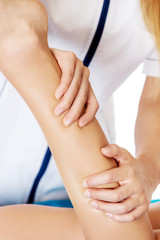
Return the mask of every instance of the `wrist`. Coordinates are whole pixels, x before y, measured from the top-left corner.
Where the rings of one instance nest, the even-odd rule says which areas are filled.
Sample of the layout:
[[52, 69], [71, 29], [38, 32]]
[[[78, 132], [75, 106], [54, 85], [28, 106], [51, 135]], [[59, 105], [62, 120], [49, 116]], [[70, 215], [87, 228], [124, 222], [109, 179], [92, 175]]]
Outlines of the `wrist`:
[[151, 183], [153, 190], [154, 191], [156, 187], [157, 187], [160, 182], [160, 169], [159, 158], [157, 158], [155, 154], [148, 153], [144, 152], [146, 153], [141, 153], [136, 156], [138, 157], [136, 157], [141, 164], [143, 169], [142, 170], [146, 172], [147, 180]]

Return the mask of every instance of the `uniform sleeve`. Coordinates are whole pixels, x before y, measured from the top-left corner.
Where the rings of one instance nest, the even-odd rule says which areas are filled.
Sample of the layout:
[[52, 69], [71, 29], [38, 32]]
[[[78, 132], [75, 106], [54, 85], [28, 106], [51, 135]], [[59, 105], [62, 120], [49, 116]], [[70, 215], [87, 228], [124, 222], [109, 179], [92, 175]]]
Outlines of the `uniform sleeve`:
[[156, 49], [154, 49], [151, 54], [147, 57], [144, 63], [143, 69], [143, 73], [148, 76], [155, 77], [156, 77], [160, 78], [160, 55]]

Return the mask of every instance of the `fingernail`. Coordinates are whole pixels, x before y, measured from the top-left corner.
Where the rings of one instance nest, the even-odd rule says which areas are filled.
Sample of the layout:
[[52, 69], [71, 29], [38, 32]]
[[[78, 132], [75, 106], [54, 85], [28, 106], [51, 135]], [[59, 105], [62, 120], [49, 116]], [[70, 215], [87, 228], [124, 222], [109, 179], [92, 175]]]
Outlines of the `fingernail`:
[[111, 153], [111, 148], [107, 147], [106, 147], [102, 149], [102, 152], [105, 154]]
[[56, 115], [57, 116], [58, 116], [62, 114], [64, 110], [61, 108], [56, 108], [58, 109], [54, 109], [56, 110], [54, 111]]
[[64, 119], [64, 121], [63, 122], [65, 126], [69, 126], [72, 122], [71, 119]]
[[85, 121], [83, 122], [79, 122], [79, 127], [84, 127], [85, 126], [87, 122]]
[[96, 201], [91, 201], [90, 205], [94, 208], [96, 208], [97, 210], [98, 206], [98, 205]]
[[90, 190], [88, 190], [84, 192], [84, 196], [87, 198], [90, 198], [91, 196], [90, 192], [88, 191]]
[[59, 100], [63, 94], [63, 92], [61, 91], [59, 91], [55, 93], [55, 96], [57, 100]]
[[105, 213], [105, 215], [111, 218], [112, 218], [112, 214], [110, 213]]
[[86, 181], [83, 181], [82, 184], [83, 187], [88, 187], [88, 185]]

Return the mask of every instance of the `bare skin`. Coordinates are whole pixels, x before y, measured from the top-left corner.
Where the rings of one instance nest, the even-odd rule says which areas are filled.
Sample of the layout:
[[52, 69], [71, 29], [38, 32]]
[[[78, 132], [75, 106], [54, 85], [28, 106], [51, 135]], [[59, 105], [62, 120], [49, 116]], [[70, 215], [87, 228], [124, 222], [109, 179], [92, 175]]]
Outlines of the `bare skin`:
[[[16, 205], [18, 206], [0, 207], [0, 226], [1, 238], [6, 239], [19, 240], [27, 240], [32, 239], [39, 240], [43, 239], [50, 240], [57, 240], [61, 239], [68, 240], [83, 240], [85, 239], [79, 222], [74, 210], [70, 209], [57, 208], [49, 207], [29, 205]], [[148, 214], [156, 237], [156, 240], [160, 240], [160, 204], [156, 203], [151, 205], [150, 209]], [[9, 237], [8, 231], [11, 235]], [[63, 225], [63, 231], [61, 230]]]
[[[19, 92], [27, 103], [38, 121], [46, 137], [55, 159], [74, 207], [85, 238], [87, 240], [113, 240], [118, 239], [143, 240], [150, 240], [154, 239], [154, 234], [149, 219], [146, 215], [131, 223], [123, 224], [117, 223], [108, 218], [105, 214], [94, 209], [90, 205], [90, 200], [84, 197], [84, 188], [82, 184], [83, 179], [92, 174], [116, 167], [116, 162], [112, 159], [108, 159], [101, 155], [100, 149], [108, 143], [106, 138], [96, 119], [83, 129], [79, 128], [78, 123], [73, 124], [70, 128], [66, 128], [62, 121], [63, 115], [58, 120], [53, 113], [54, 108], [58, 102], [53, 95], [60, 81], [61, 72], [48, 47], [47, 40], [47, 22], [41, 21], [46, 19], [45, 11], [40, 6], [37, 14], [37, 7], [34, 15], [38, 14], [36, 21], [31, 23], [32, 27], [25, 23], [26, 28], [23, 28], [23, 32], [18, 32], [17, 43], [17, 48], [5, 50], [5, 59], [0, 59], [0, 68], [2, 71]], [[33, 212], [33, 219], [27, 216], [29, 208], [25, 213], [25, 207], [20, 208], [20, 217], [16, 218], [19, 210], [15, 207], [5, 207], [1, 209], [1, 218], [0, 233], [2, 239], [13, 239], [17, 240], [22, 239], [29, 239], [32, 233], [32, 239], [41, 239], [43, 231], [42, 223], [37, 230], [32, 232], [32, 227], [31, 230], [25, 228], [24, 215], [33, 228], [36, 219]], [[51, 239], [51, 237], [58, 239], [60, 234], [64, 231], [63, 225], [55, 226], [55, 236], [50, 236], [53, 229], [45, 233], [45, 239]], [[24, 34], [27, 34], [27, 40], [22, 44], [18, 42]], [[39, 20], [38, 24], [44, 25], [41, 29], [37, 29], [37, 18]], [[116, 183], [107, 186], [112, 188], [119, 186]], [[77, 239], [83, 237], [78, 229]], [[47, 216], [47, 212], [43, 212], [39, 215], [37, 212], [36, 216], [45, 215]], [[75, 218], [73, 219], [74, 215], [71, 219], [71, 225], [74, 220], [78, 228]], [[4, 49], [5, 44], [1, 44], [0, 49]], [[21, 229], [17, 223], [20, 218]], [[46, 218], [46, 230], [49, 224]], [[12, 225], [8, 232], [10, 220]], [[7, 66], [8, 60], [10, 60], [10, 67]], [[37, 223], [42, 221], [39, 216]], [[38, 51], [38, 58], [35, 57]], [[87, 70], [83, 74], [88, 74]], [[60, 219], [59, 223], [64, 220]], [[42, 14], [42, 18], [38, 17]], [[36, 211], [43, 211], [42, 209]]]
[[[113, 144], [108, 145], [102, 149], [103, 156], [114, 158], [119, 164], [119, 168], [115, 169], [107, 170], [102, 173], [90, 176], [86, 180], [86, 185], [88, 185], [88, 190], [91, 196], [91, 198], [95, 200], [95, 206], [100, 210], [108, 212], [113, 220], [120, 222], [127, 222], [133, 220], [133, 217], [138, 218], [148, 211], [152, 195], [152, 194], [158, 185], [160, 181], [159, 159], [160, 151], [159, 143], [160, 135], [160, 79], [158, 78], [147, 77], [143, 89], [139, 107], [135, 130], [136, 153], [136, 157], [133, 156], [125, 149]], [[120, 183], [121, 187], [114, 191], [117, 195], [117, 203], [113, 202], [111, 197], [112, 193], [107, 188], [102, 192], [93, 188], [100, 184], [109, 183], [115, 181]]]
[[32, 205], [16, 205], [18, 206], [0, 207], [0, 239], [10, 240], [28, 240], [32, 239], [37, 240], [62, 240], [60, 239], [69, 240], [76, 240], [74, 239], [80, 240], [84, 239], [82, 231], [76, 215], [73, 209], [68, 209], [38, 206]]
[[[57, 85], [60, 78], [60, 74], [55, 62], [46, 46], [40, 50], [35, 47], [34, 51], [32, 50], [29, 55], [27, 54], [25, 61], [25, 72], [23, 69], [23, 62], [18, 60], [19, 65], [22, 62], [21, 67], [17, 68], [16, 76], [14, 78], [10, 68], [7, 74], [10, 80], [22, 95], [30, 107], [37, 118], [47, 138], [56, 160], [67, 189], [75, 208], [78, 218], [83, 229], [85, 239], [99, 239], [100, 234], [102, 240], [107, 238], [112, 239], [128, 239], [154, 239], [152, 230], [149, 221], [146, 216], [130, 224], [119, 224], [114, 222], [108, 218], [102, 213], [95, 210], [90, 207], [90, 201], [83, 196], [84, 189], [82, 186], [83, 179], [88, 175], [108, 169], [116, 165], [113, 160], [107, 160], [100, 154], [100, 149], [107, 141], [103, 133], [96, 120], [92, 123], [83, 129], [80, 129], [76, 123], [71, 128], [65, 128], [62, 122], [62, 118], [58, 120], [53, 113], [53, 107], [57, 102], [52, 95]], [[9, 238], [13, 233], [8, 231], [8, 225], [4, 223], [3, 227], [6, 231], [2, 237], [6, 236]], [[19, 232], [16, 232], [15, 239], [23, 239]], [[39, 50], [39, 58], [35, 60], [35, 51]], [[130, 236], [130, 232], [134, 232], [132, 236]], [[37, 88], [37, 80], [39, 84]], [[32, 236], [36, 238], [36, 234]], [[47, 63], [44, 65], [44, 61]]]
[[148, 214], [152, 227], [154, 230], [155, 238], [156, 240], [160, 240], [160, 202], [156, 202], [158, 203], [151, 204], [150, 207]]
[[[96, 208], [108, 212], [113, 220], [120, 222], [128, 222], [138, 218], [144, 214], [148, 209], [152, 194], [160, 180], [159, 169], [159, 145], [154, 143], [159, 143], [159, 101], [160, 97], [159, 90], [159, 79], [151, 78], [148, 77], [143, 91], [137, 119], [135, 139], [136, 141], [136, 158], [131, 155], [128, 151], [115, 145], [111, 145], [103, 146], [102, 153], [107, 157], [115, 158], [119, 165], [117, 169], [106, 170], [102, 173], [91, 176], [92, 182], [90, 186], [90, 177], [88, 183], [89, 191], [96, 204]], [[58, 115], [67, 110], [66, 115], [63, 115], [63, 123], [68, 126], [79, 119], [79, 126], [83, 126], [92, 121], [98, 108], [98, 104], [88, 80], [90, 75], [84, 73], [88, 71], [79, 59], [72, 52], [58, 51], [53, 48], [52, 52], [61, 67], [62, 72], [62, 76], [60, 84], [54, 93], [57, 99], [62, 95], [61, 99], [54, 109], [54, 113]], [[16, 47], [18, 42], [20, 48], [24, 47], [27, 53], [27, 44], [32, 34], [32, 38], [36, 36], [32, 32], [41, 35], [41, 42], [45, 36], [41, 32], [41, 28], [47, 32], [47, 14], [43, 15], [37, 14], [40, 10], [44, 9], [43, 5], [34, 0], [0, 0], [0, 21], [1, 25], [0, 32], [0, 54], [6, 62], [3, 68], [8, 67], [11, 57], [19, 55], [18, 50]], [[108, 183], [119, 182], [121, 187], [111, 192], [109, 189], [98, 191], [94, 188], [97, 184], [97, 178], [100, 185], [106, 183], [106, 178]], [[81, 112], [84, 106], [84, 103], [88, 105], [81, 117]], [[109, 146], [112, 152], [106, 151]], [[34, 55], [37, 59], [38, 53]], [[146, 131], [148, 135], [146, 139]], [[34, 26], [33, 22], [37, 23]], [[83, 74], [83, 79], [80, 78]], [[115, 196], [118, 201], [115, 201]], [[72, 77], [74, 71], [74, 77]]]

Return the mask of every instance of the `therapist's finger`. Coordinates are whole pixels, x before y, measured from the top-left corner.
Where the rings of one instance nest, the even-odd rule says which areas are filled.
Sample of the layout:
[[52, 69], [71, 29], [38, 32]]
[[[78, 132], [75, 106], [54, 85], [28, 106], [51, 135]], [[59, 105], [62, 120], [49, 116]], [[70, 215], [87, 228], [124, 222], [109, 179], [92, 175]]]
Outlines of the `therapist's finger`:
[[113, 220], [120, 223], [124, 223], [131, 222], [135, 220], [140, 218], [146, 211], [146, 208], [144, 206], [140, 206], [136, 208], [130, 212], [125, 214], [115, 215], [117, 214], [106, 213], [106, 216], [110, 217]]
[[90, 202], [91, 206], [94, 208], [109, 214], [116, 214], [114, 215], [126, 214], [132, 210], [136, 208], [137, 204], [135, 201], [135, 199], [131, 198], [128, 201], [124, 200], [123, 202], [117, 203], [110, 203], [96, 200], [96, 201], [94, 200]]
[[75, 71], [77, 60], [78, 59], [74, 53], [69, 51], [65, 51], [57, 49], [52, 48], [51, 51], [54, 56], [56, 59], [61, 69], [62, 73], [61, 80], [59, 85], [55, 92], [55, 96], [58, 101], [65, 93], [68, 89], [73, 79]]
[[64, 95], [63, 97], [58, 104], [55, 109], [55, 114], [58, 116], [62, 114], [64, 112], [70, 108], [78, 92], [81, 85], [82, 77], [82, 73], [83, 65], [81, 61], [79, 60], [77, 60], [74, 76], [72, 81], [70, 85], [68, 90], [67, 91]]
[[102, 148], [101, 151], [103, 155], [110, 158], [114, 158], [119, 164], [127, 162], [128, 163], [132, 158], [133, 160], [133, 157], [126, 149], [122, 148], [115, 144], [108, 144], [107, 146]]
[[130, 188], [125, 185], [121, 186], [120, 186], [114, 189], [88, 189], [84, 192], [84, 196], [91, 199], [99, 200], [109, 202], [119, 202], [127, 198], [131, 195], [132, 191]]
[[117, 167], [109, 170], [103, 171], [105, 172], [100, 173], [90, 176], [83, 181], [82, 185], [85, 187], [95, 187], [106, 184], [118, 182], [122, 182], [128, 175], [127, 168], [121, 168]]
[[98, 112], [99, 106], [99, 105], [94, 93], [90, 84], [89, 83], [89, 88], [88, 97], [86, 105], [87, 105], [85, 112], [81, 118], [79, 120], [79, 126], [82, 127], [83, 127], [89, 123], [92, 122], [95, 117], [97, 110]]
[[89, 72], [88, 68], [84, 67], [83, 69], [82, 80], [80, 88], [78, 93], [69, 111], [66, 116], [65, 116], [63, 121], [65, 126], [69, 126], [70, 125], [79, 119], [80, 116], [87, 100], [88, 92], [88, 85], [89, 87], [88, 81], [85, 80], [89, 78]]

